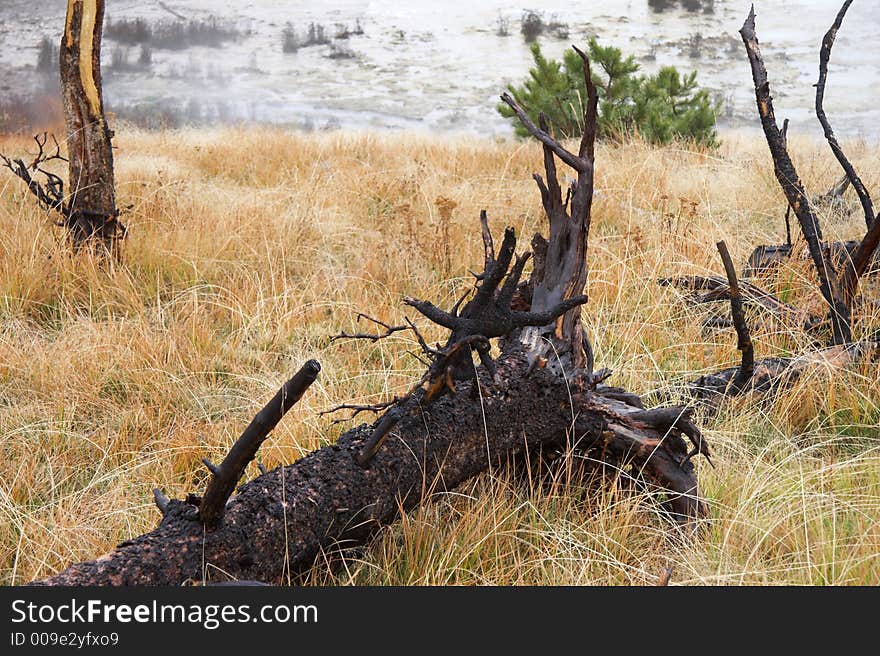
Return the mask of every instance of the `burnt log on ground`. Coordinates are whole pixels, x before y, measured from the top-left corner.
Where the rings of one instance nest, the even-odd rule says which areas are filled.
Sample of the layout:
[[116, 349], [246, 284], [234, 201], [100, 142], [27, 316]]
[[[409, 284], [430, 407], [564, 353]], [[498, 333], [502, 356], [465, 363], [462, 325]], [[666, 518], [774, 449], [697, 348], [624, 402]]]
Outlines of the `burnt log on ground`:
[[[796, 250], [798, 259], [808, 259], [809, 255], [802, 249], [799, 250], [788, 244], [764, 244], [758, 246], [752, 251], [742, 272], [743, 277], [750, 277], [770, 273], [776, 269], [792, 256], [792, 252]], [[849, 240], [823, 243], [822, 248], [826, 250], [829, 259], [839, 267], [843, 266], [847, 261], [853, 261], [861, 242], [856, 240]], [[880, 275], [880, 251], [875, 251], [864, 272], [865, 277]]]
[[[821, 318], [815, 317], [792, 305], [779, 300], [772, 294], [752, 283], [739, 280], [739, 293], [743, 302], [763, 310], [789, 326], [809, 330], [821, 323]], [[729, 301], [731, 297], [731, 287], [727, 278], [716, 276], [685, 275], [674, 277], [662, 278], [657, 281], [659, 285], [686, 291], [685, 300], [694, 305], [722, 301]]]
[[187, 581], [247, 579], [281, 584], [298, 571], [308, 568], [321, 553], [363, 543], [382, 526], [395, 520], [401, 512], [427, 500], [432, 493], [450, 489], [480, 473], [501, 466], [521, 453], [554, 447], [573, 449], [588, 457], [632, 472], [669, 494], [670, 513], [678, 520], [700, 516], [705, 509], [699, 497], [695, 470], [676, 420], [688, 432], [689, 413], [683, 408], [668, 409], [662, 418], [574, 381], [567, 383], [548, 368], [531, 367], [526, 349], [517, 348], [500, 357], [494, 379], [481, 367], [478, 377], [461, 383], [457, 394], [445, 396], [402, 417], [384, 446], [364, 469], [355, 460], [376, 426], [361, 425], [342, 434], [335, 444], [319, 450], [286, 467], [276, 469], [245, 484], [227, 506], [222, 524], [215, 531], [207, 530], [199, 520], [199, 498], [169, 501], [162, 521], [154, 531], [119, 545], [113, 552], [91, 562], [78, 564], [39, 583], [50, 585], [177, 585]]
[[741, 366], [731, 367], [701, 376], [683, 385], [676, 385], [654, 391], [645, 397], [655, 402], [675, 400], [708, 402], [714, 404], [729, 396], [751, 393], [771, 396], [788, 389], [810, 372], [820, 368], [836, 371], [840, 371], [863, 362], [877, 362], [880, 358], [880, 342], [874, 339], [833, 346], [791, 357], [769, 357], [754, 362], [752, 377], [743, 383], [737, 384], [737, 378], [741, 371]]
[[[619, 474], [626, 472], [664, 495], [669, 517], [692, 530], [708, 509], [700, 497], [693, 457], [711, 453], [687, 406], [645, 409], [637, 395], [601, 384], [611, 372], [593, 373], [592, 350], [579, 317], [587, 275], [587, 249], [592, 197], [597, 98], [586, 55], [575, 49], [584, 62], [588, 97], [584, 111], [584, 134], [576, 154], [549, 136], [543, 115], [536, 126], [508, 93], [501, 96], [544, 148], [544, 176], [534, 175], [549, 222], [549, 238], [534, 235], [534, 267], [527, 281], [521, 282], [531, 253], [516, 254], [516, 234], [508, 227], [497, 253], [485, 212], [480, 215], [485, 264], [471, 293], [446, 311], [425, 300], [404, 298], [404, 303], [451, 332], [444, 347], [430, 348], [409, 320], [429, 363], [424, 376], [400, 399], [370, 407], [347, 404], [348, 409], [383, 411], [374, 423], [348, 430], [334, 444], [248, 482], [233, 496], [237, 482], [271, 428], [319, 374], [319, 363], [310, 360], [279, 392], [248, 427], [219, 467], [205, 462], [213, 475], [204, 498], [191, 494], [185, 500], [170, 500], [157, 490], [154, 497], [164, 517], [156, 530], [119, 545], [114, 551], [93, 561], [77, 564], [39, 583], [49, 585], [177, 585], [187, 581], [242, 579], [284, 584], [292, 574], [310, 567], [320, 554], [364, 544], [378, 529], [438, 491], [450, 489], [483, 472], [547, 450], [576, 453]], [[556, 169], [557, 158], [577, 172], [564, 197]], [[375, 322], [386, 329], [385, 335], [344, 334], [339, 337], [377, 340], [405, 327]], [[497, 338], [500, 356], [492, 358], [489, 340]]]

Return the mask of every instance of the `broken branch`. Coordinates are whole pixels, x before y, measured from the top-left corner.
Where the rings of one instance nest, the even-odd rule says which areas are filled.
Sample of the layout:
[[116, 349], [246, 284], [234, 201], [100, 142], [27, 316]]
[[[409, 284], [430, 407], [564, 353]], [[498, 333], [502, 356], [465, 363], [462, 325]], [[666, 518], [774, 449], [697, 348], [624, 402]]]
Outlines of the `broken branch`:
[[754, 351], [749, 329], [745, 319], [743, 304], [736, 273], [733, 263], [725, 242], [721, 240], [716, 245], [724, 266], [729, 283], [729, 290], [732, 318], [738, 339], [737, 349], [741, 351], [741, 363], [739, 372], [733, 381], [735, 390], [741, 390], [752, 377], [754, 370]]
[[844, 153], [834, 134], [823, 107], [830, 55], [836, 36], [852, 0], [845, 0], [832, 25], [823, 39], [820, 51], [819, 78], [816, 86], [815, 109], [817, 117], [823, 129], [825, 137], [833, 153], [843, 169], [849, 182], [855, 190], [860, 200], [865, 216], [866, 225], [869, 229], [874, 219], [874, 212], [872, 202], [868, 192], [853, 166]]
[[317, 360], [309, 360], [295, 375], [284, 384], [276, 394], [257, 414], [232, 447], [220, 465], [212, 468], [212, 476], [199, 506], [199, 516], [207, 529], [214, 529], [223, 519], [226, 503], [233, 492], [247, 466], [254, 458], [262, 443], [286, 413], [302, 396], [308, 388], [316, 379], [321, 367]]

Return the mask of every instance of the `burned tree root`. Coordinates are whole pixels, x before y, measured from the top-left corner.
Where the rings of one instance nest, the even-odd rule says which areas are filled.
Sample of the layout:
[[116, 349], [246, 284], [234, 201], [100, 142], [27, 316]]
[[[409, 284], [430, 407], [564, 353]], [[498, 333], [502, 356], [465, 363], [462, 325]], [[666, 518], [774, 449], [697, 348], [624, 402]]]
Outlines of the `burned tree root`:
[[[198, 519], [198, 497], [164, 502], [164, 516], [156, 530], [118, 545], [115, 550], [95, 560], [81, 563], [36, 583], [40, 585], [178, 585], [188, 581], [253, 580], [283, 584], [291, 574], [307, 569], [322, 552], [364, 544], [380, 527], [394, 521], [402, 510], [414, 507], [436, 492], [451, 489], [479, 473], [501, 466], [520, 454], [549, 446], [571, 448], [621, 469], [631, 468], [638, 477], [666, 492], [671, 516], [684, 523], [706, 513], [683, 434], [705, 447], [685, 408], [650, 412], [572, 381], [568, 384], [547, 369], [531, 368], [525, 350], [501, 356], [494, 378], [481, 368], [478, 379], [460, 382], [458, 393], [443, 397], [404, 416], [366, 469], [357, 464], [356, 457], [371, 433], [371, 427], [363, 424], [343, 434], [335, 444], [323, 448], [286, 467], [277, 468], [245, 484], [226, 506], [222, 523], [211, 532]], [[480, 403], [472, 401], [471, 385], [479, 385]]]

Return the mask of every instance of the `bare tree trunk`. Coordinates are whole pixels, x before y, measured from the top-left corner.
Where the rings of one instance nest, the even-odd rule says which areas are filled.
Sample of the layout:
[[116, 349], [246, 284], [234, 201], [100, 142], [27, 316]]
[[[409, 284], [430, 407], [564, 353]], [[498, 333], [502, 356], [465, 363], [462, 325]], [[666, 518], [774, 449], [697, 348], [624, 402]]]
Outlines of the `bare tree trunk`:
[[111, 141], [112, 133], [107, 123], [103, 105], [100, 61], [104, 0], [68, 0], [66, 21], [60, 49], [60, 69], [69, 158], [69, 213], [64, 219], [74, 246], [96, 245], [114, 253], [118, 240], [124, 236], [124, 228], [119, 221], [115, 195], [113, 156]]
[[[545, 178], [536, 173], [534, 177], [541, 194], [542, 202], [549, 224], [549, 237], [547, 241], [537, 234], [533, 242], [536, 254], [535, 272], [532, 277], [531, 311], [543, 311], [555, 306], [563, 299], [581, 293], [587, 281], [587, 251], [594, 183], [594, 150], [596, 135], [598, 95], [590, 73], [590, 63], [584, 52], [574, 48], [583, 61], [585, 86], [588, 95], [584, 109], [584, 131], [576, 154], [568, 151], [550, 135], [546, 118], [543, 114], [539, 117], [539, 126], [535, 126], [526, 113], [507, 92], [500, 97], [513, 111], [523, 126], [543, 145]], [[518, 337], [541, 359], [570, 363], [571, 369], [584, 369], [591, 375], [593, 366], [591, 345], [580, 320], [580, 307], [575, 307], [557, 319], [551, 333], [540, 327], [525, 328]], [[573, 169], [577, 177], [566, 188], [565, 199], [557, 174], [555, 157]]]
[[867, 232], [856, 248], [853, 256], [838, 269], [830, 256], [830, 249], [823, 247], [821, 230], [816, 212], [806, 192], [787, 149], [785, 135], [779, 130], [776, 120], [767, 72], [761, 53], [755, 27], [755, 14], [753, 6], [740, 31], [751, 67], [758, 112], [774, 164], [774, 169], [778, 182], [798, 220], [819, 278], [821, 292], [830, 309], [829, 314], [832, 325], [832, 340], [835, 345], [852, 341], [852, 303], [858, 290], [859, 278], [866, 273], [880, 244], [880, 222], [875, 215], [870, 195], [837, 140], [824, 110], [824, 98], [830, 55], [836, 36], [852, 0], [845, 0], [829, 30], [824, 36], [820, 50], [819, 77], [816, 87], [815, 111], [831, 149], [845, 173], [847, 181], [855, 189], [863, 208]]

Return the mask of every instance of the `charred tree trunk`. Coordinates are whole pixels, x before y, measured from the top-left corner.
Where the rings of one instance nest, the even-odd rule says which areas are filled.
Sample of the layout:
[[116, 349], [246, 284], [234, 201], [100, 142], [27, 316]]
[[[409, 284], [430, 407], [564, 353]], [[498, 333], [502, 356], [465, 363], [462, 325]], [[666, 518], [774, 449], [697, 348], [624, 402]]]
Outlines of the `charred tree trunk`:
[[[112, 133], [107, 123], [103, 107], [100, 60], [104, 0], [68, 0], [66, 20], [60, 47], [60, 75], [67, 136], [68, 158], [63, 157], [57, 141], [53, 136], [55, 150], [47, 149], [49, 134], [34, 136], [38, 151], [33, 160], [13, 159], [0, 154], [3, 165], [24, 182], [43, 208], [61, 215], [57, 225], [65, 227], [75, 251], [85, 246], [101, 254], [118, 254], [119, 241], [125, 236], [125, 226], [119, 221], [115, 195], [114, 168], [111, 141]], [[60, 176], [46, 166], [56, 160], [68, 162], [68, 191]]]
[[[164, 518], [154, 531], [126, 542], [98, 560], [75, 565], [40, 583], [84, 585], [167, 585], [225, 577], [283, 583], [294, 573], [312, 565], [319, 553], [363, 544], [376, 530], [439, 490], [451, 489], [474, 476], [529, 453], [559, 448], [608, 465], [611, 472], [627, 472], [663, 493], [671, 517], [689, 526], [705, 513], [692, 460], [697, 453], [709, 457], [709, 450], [687, 407], [644, 409], [639, 396], [599, 384], [610, 372], [594, 373], [578, 310], [585, 303], [586, 255], [592, 193], [596, 98], [584, 54], [589, 100], [585, 114], [585, 133], [576, 156], [550, 137], [545, 128], [536, 127], [506, 93], [503, 97], [544, 147], [545, 180], [535, 175], [550, 223], [550, 239], [535, 236], [535, 266], [529, 281], [520, 283], [531, 254], [515, 255], [517, 237], [509, 227], [497, 254], [485, 212], [480, 215], [485, 259], [470, 300], [463, 298], [448, 312], [424, 300], [405, 298], [404, 302], [451, 332], [445, 347], [432, 349], [410, 323], [431, 365], [409, 393], [391, 403], [374, 406], [343, 406], [356, 411], [385, 411], [374, 423], [349, 430], [335, 444], [252, 480], [230, 499], [239, 478], [270, 428], [313, 381], [320, 367], [309, 361], [256, 417], [219, 467], [206, 463], [213, 475], [204, 499], [190, 494], [185, 501], [168, 500], [160, 491], [154, 494]], [[554, 156], [578, 173], [563, 202]], [[490, 356], [489, 339], [500, 338], [501, 353], [496, 360]], [[383, 335], [344, 334], [339, 337], [378, 339]], [[406, 328], [377, 322], [389, 334]]]
[[111, 143], [112, 133], [107, 123], [103, 105], [100, 63], [104, 0], [68, 0], [67, 14], [60, 52], [60, 67], [62, 94], [68, 144], [70, 201], [65, 223], [75, 248], [86, 245], [100, 246], [111, 252], [115, 251], [118, 240], [124, 236], [124, 228], [119, 221], [115, 193], [113, 155]]
[[222, 524], [210, 531], [199, 520], [199, 498], [166, 502], [164, 516], [156, 530], [125, 543], [95, 561], [75, 565], [40, 583], [54, 585], [178, 585], [185, 581], [223, 580], [228, 577], [284, 584], [295, 572], [308, 568], [321, 553], [362, 544], [382, 526], [395, 520], [401, 511], [427, 500], [432, 493], [447, 490], [526, 451], [572, 447], [589, 457], [630, 470], [669, 493], [671, 511], [681, 520], [701, 515], [693, 463], [686, 461], [686, 449], [676, 425], [689, 430], [689, 412], [681, 408], [668, 409], [661, 417], [586, 389], [570, 390], [564, 381], [548, 369], [531, 368], [527, 351], [517, 347], [499, 359], [495, 378], [481, 368], [478, 379], [461, 382], [456, 395], [446, 395], [401, 417], [394, 432], [365, 469], [355, 461], [375, 428], [363, 424], [341, 435], [335, 445], [317, 451], [289, 466], [278, 468], [247, 483], [227, 505]]
[[820, 51], [819, 78], [816, 86], [815, 111], [831, 150], [844, 171], [847, 181], [856, 191], [864, 212], [867, 232], [855, 249], [851, 259], [847, 258], [841, 267], [836, 267], [830, 255], [830, 248], [823, 247], [821, 230], [814, 207], [807, 195], [787, 149], [785, 136], [779, 129], [776, 121], [766, 68], [760, 50], [755, 27], [755, 15], [753, 6], [740, 31], [751, 67], [758, 111], [774, 164], [774, 169], [778, 182], [798, 220], [819, 278], [821, 292], [830, 309], [833, 344], [842, 344], [852, 341], [852, 304], [858, 289], [859, 278], [866, 273], [880, 244], [880, 221], [875, 215], [870, 195], [836, 138], [824, 109], [824, 98], [830, 55], [836, 36], [852, 0], [845, 0], [823, 40]]
[[[584, 112], [584, 131], [576, 155], [568, 151], [550, 136], [546, 118], [542, 113], [537, 127], [507, 91], [500, 97], [514, 112], [522, 124], [543, 146], [545, 179], [537, 173], [533, 176], [540, 191], [543, 207], [549, 223], [549, 237], [546, 243], [541, 235], [536, 235], [533, 242], [537, 257], [531, 285], [531, 311], [546, 311], [564, 299], [581, 293], [587, 283], [587, 265], [586, 256], [591, 217], [598, 96], [591, 77], [589, 60], [583, 52], [574, 47], [584, 64], [584, 75], [587, 97]], [[573, 370], [585, 369], [591, 375], [593, 367], [592, 348], [580, 320], [580, 307], [575, 307], [557, 319], [549, 331], [543, 327], [529, 327], [517, 336], [538, 358], [556, 360], [562, 367], [564, 359]], [[574, 170], [576, 177], [568, 186], [564, 200], [557, 174], [555, 157]]]
[[740, 32], [750, 62], [756, 96], [756, 102], [763, 130], [773, 159], [776, 178], [797, 218], [819, 278], [821, 292], [830, 309], [829, 314], [831, 320], [834, 344], [839, 344], [851, 341], [850, 310], [843, 297], [838, 280], [835, 274], [836, 270], [821, 245], [823, 237], [817, 217], [786, 147], [785, 141], [776, 121], [766, 68], [761, 54], [755, 29], [755, 15], [753, 7]]

